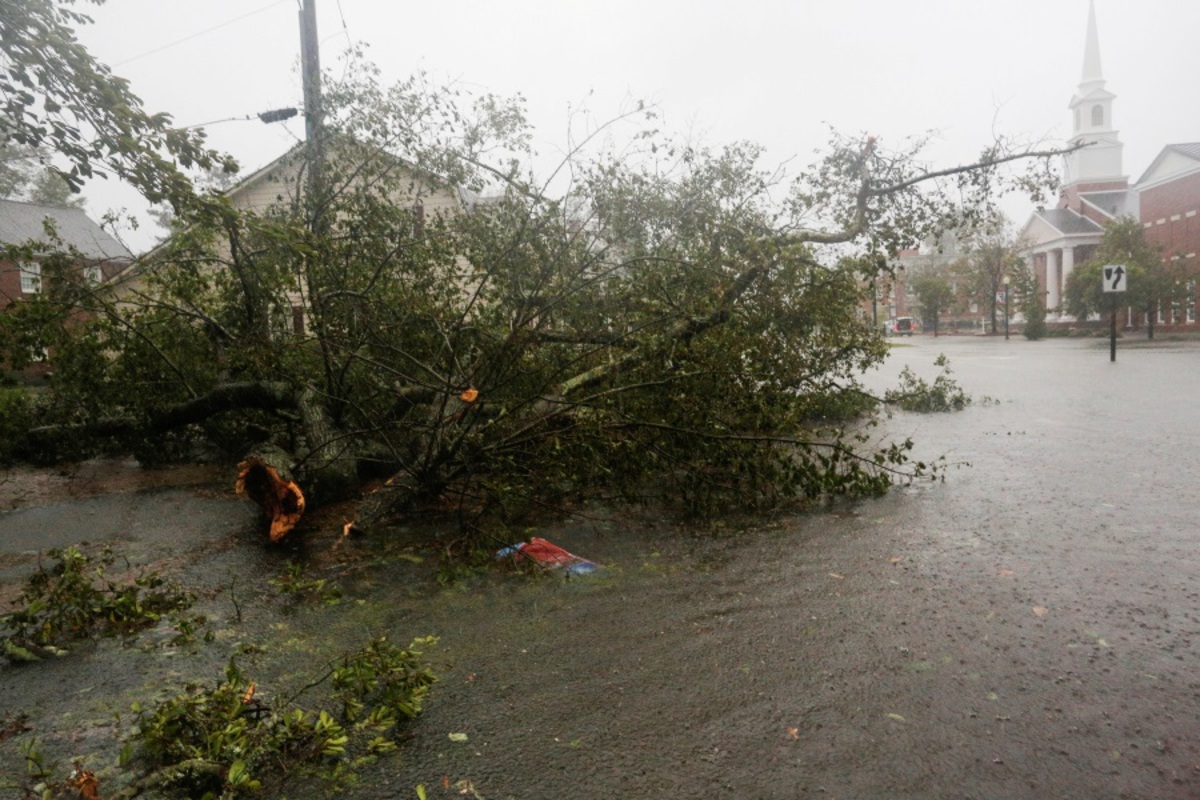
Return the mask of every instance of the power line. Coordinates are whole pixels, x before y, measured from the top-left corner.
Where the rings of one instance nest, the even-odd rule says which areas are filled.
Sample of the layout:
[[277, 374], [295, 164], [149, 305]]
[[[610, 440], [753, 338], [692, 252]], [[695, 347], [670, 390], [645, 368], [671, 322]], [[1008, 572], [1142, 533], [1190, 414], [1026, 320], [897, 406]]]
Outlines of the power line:
[[110, 66], [118, 67], [163, 51], [235, 23], [287, 2], [289, 0], [275, 0], [277, 1], [263, 7], [197, 32], [178, 40], [169, 43], [116, 63]]
[[337, 0], [337, 7], [339, 15], [341, 19], [343, 31], [346, 33], [346, 37], [349, 42], [349, 34], [343, 9], [342, 8], [341, 0]]

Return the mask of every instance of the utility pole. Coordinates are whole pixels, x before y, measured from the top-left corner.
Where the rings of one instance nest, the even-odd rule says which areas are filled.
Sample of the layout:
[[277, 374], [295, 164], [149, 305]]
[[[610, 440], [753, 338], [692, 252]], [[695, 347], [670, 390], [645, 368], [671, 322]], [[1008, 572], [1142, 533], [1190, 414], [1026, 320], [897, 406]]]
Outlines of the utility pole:
[[307, 176], [307, 200], [311, 215], [311, 224], [314, 230], [321, 226], [322, 208], [324, 200], [324, 112], [322, 98], [319, 49], [316, 16], [316, 0], [304, 0], [299, 15], [301, 43], [302, 76], [306, 130]]

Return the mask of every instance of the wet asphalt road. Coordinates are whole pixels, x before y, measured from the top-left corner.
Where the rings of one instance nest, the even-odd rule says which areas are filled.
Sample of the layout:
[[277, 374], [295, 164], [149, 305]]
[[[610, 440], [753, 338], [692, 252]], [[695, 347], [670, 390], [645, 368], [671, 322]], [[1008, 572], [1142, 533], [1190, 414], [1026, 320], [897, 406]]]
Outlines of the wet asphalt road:
[[[1195, 344], [1122, 348], [1112, 365], [1105, 342], [916, 337], [885, 371], [894, 375], [905, 361], [931, 380], [935, 354], [945, 352], [959, 379], [982, 402], [957, 415], [895, 416], [889, 428], [917, 438], [921, 455], [971, 464], [948, 472], [945, 483], [921, 484], [843, 512], [785, 518], [739, 537], [658, 537], [658, 545], [634, 556], [631, 540], [606, 531], [563, 531], [568, 548], [619, 564], [623, 576], [610, 587], [519, 592], [485, 609], [471, 602], [450, 603], [439, 620], [446, 648], [457, 660], [394, 786], [469, 778], [486, 797], [973, 798], [1200, 798], [1200, 623], [1200, 534], [1197, 530], [1200, 350]], [[453, 745], [445, 735], [457, 729], [471, 734], [471, 745]]]
[[[1200, 798], [1200, 563], [1196, 481], [1200, 474], [1200, 344], [1124, 342], [1113, 365], [1105, 342], [924, 337], [904, 341], [879, 381], [907, 364], [932, 379], [936, 354], [946, 353], [958, 378], [980, 403], [953, 415], [896, 415], [887, 427], [917, 440], [919, 456], [971, 464], [947, 471], [945, 483], [922, 483], [849, 508], [704, 529], [640, 517], [580, 521], [543, 535], [608, 567], [598, 577], [563, 582], [496, 578], [440, 590], [420, 583], [404, 562], [345, 583], [349, 596], [367, 601], [263, 617], [241, 639], [284, 632], [287, 642], [265, 648], [272, 653], [336, 651], [350, 635], [386, 630], [395, 640], [435, 633], [441, 682], [400, 755], [364, 771], [353, 798], [411, 798], [420, 783], [429, 797], [542, 798]], [[246, 531], [245, 508], [228, 499], [205, 498], [196, 558], [184, 559], [210, 583], [237, 574], [241, 587], [282, 561]], [[80, 747], [52, 723], [79, 669], [57, 665], [47, 674], [0, 669], [0, 716], [24, 708], [51, 746]], [[102, 714], [94, 679], [128, 657], [102, 647], [86, 655], [87, 713]], [[32, 510], [0, 515], [0, 551], [29, 525]], [[142, 690], [161, 681], [159, 667], [143, 667], [121, 690]], [[141, 553], [158, 554], [144, 520], [130, 519]], [[204, 668], [221, 664], [225, 654], [204, 651]], [[329, 541], [313, 533], [307, 550], [318, 553]], [[168, 670], [174, 678], [187, 671], [176, 658]]]

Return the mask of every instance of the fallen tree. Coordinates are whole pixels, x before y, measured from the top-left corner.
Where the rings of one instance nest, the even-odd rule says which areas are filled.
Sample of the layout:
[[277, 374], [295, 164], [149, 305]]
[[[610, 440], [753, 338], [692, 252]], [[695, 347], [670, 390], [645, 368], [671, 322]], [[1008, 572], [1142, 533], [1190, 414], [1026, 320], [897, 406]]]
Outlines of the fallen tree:
[[[291, 201], [265, 212], [238, 210], [233, 202], [209, 197], [187, 209], [182, 230], [114, 285], [46, 294], [42, 312], [14, 316], [40, 322], [8, 337], [10, 348], [51, 348], [55, 354], [54, 390], [26, 444], [36, 449], [94, 434], [140, 453], [186, 453], [199, 442], [243, 458], [241, 485], [266, 507], [278, 539], [307, 504], [360, 495], [372, 479], [388, 479], [362, 499], [357, 522], [364, 527], [430, 502], [511, 518], [531, 509], [568, 506], [586, 496], [628, 500], [656, 497], [696, 511], [883, 492], [894, 482], [929, 475], [931, 466], [908, 459], [911, 442], [871, 444], [860, 421], [875, 411], [857, 377], [885, 357], [886, 345], [858, 316], [864, 287], [895, 251], [953, 222], [986, 217], [1001, 167], [1021, 160], [1042, 169], [1052, 152], [1012, 151], [998, 143], [973, 164], [933, 171], [920, 161], [919, 146], [888, 152], [877, 141], [834, 138], [826, 158], [795, 179], [761, 166], [761, 151], [746, 143], [710, 151], [639, 130], [640, 155], [587, 151], [600, 135], [573, 148], [565, 165], [573, 179], [557, 196], [520, 168], [528, 136], [518, 106], [487, 97], [468, 111], [416, 80], [384, 92], [371, 80], [354, 79], [331, 92], [329, 160], [316, 194], [296, 188]], [[646, 116], [640, 108], [601, 132], [606, 137]], [[450, 208], [446, 196], [468, 199]], [[485, 203], [470, 192], [491, 191]]]

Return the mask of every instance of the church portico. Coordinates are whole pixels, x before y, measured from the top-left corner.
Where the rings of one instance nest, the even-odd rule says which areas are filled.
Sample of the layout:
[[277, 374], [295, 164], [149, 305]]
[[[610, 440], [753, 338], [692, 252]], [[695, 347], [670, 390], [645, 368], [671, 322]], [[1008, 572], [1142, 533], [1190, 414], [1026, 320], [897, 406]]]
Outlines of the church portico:
[[[1077, 247], [1072, 243], [1050, 242], [1026, 252], [1026, 262], [1029, 267], [1039, 278], [1046, 291], [1046, 307], [1053, 319], [1067, 321], [1072, 318], [1061, 313], [1067, 282], [1077, 262]], [[1079, 248], [1080, 253], [1086, 258], [1087, 248]]]

